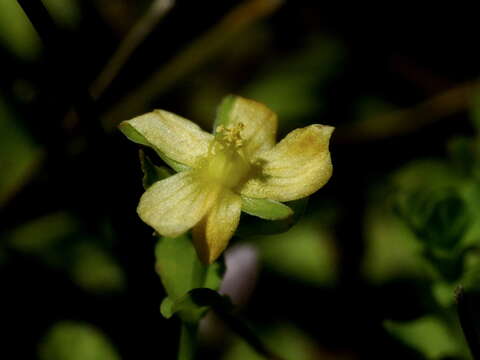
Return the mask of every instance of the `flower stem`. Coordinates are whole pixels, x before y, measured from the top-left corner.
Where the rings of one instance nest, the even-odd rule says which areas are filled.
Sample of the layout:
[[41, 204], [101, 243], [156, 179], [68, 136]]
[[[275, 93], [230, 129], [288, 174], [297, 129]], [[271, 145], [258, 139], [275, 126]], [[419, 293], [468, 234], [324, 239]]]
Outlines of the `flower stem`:
[[182, 323], [181, 329], [180, 342], [180, 346], [178, 356], [178, 360], [193, 360], [195, 357], [196, 342], [197, 326], [196, 324], [192, 324]]

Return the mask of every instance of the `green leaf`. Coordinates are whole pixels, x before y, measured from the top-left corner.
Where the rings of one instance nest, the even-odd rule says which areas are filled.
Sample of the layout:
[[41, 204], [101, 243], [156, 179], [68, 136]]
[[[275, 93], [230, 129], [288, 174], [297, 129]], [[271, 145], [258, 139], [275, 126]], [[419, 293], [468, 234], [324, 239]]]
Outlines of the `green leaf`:
[[33, 60], [39, 55], [42, 48], [41, 41], [33, 27], [17, 1], [0, 1], [0, 42], [7, 47], [17, 56], [25, 60]]
[[454, 167], [459, 171], [459, 173], [467, 177], [472, 175], [478, 167], [479, 163], [478, 159], [480, 154], [478, 150], [478, 142], [471, 138], [467, 137], [455, 137], [448, 142], [448, 151]]
[[82, 288], [90, 292], [101, 294], [111, 292], [117, 292], [123, 290], [125, 285], [125, 280], [123, 271], [111, 254], [96, 244], [94, 241], [75, 244], [72, 249], [73, 260], [68, 266], [68, 271], [73, 281]]
[[100, 330], [90, 324], [65, 321], [58, 323], [51, 328], [42, 342], [39, 347], [39, 359], [44, 360], [120, 360], [120, 357], [110, 342]]
[[130, 140], [135, 143], [149, 147], [153, 149], [159, 156], [163, 161], [173, 169], [178, 172], [184, 171], [190, 169], [188, 166], [181, 163], [172, 159], [167, 156], [152, 144], [139, 132], [126, 121], [124, 121], [118, 125], [119, 128], [122, 133]]
[[236, 98], [237, 97], [233, 95], [229, 95], [225, 97], [224, 97], [221, 102], [217, 109], [217, 112], [216, 117], [214, 122], [213, 131], [216, 132], [217, 127], [221, 125], [225, 126], [229, 126], [228, 125], [230, 121], [230, 114], [233, 108]]
[[163, 316], [167, 319], [171, 318], [174, 314], [175, 313], [174, 308], [174, 302], [171, 298], [167, 296], [163, 300], [160, 307], [160, 311], [162, 315]]
[[208, 288], [213, 291], [219, 289], [225, 268], [224, 263], [219, 261], [208, 266], [200, 262], [189, 236], [185, 235], [177, 238], [160, 238], [157, 244], [155, 252], [156, 256], [156, 270], [164, 286], [168, 296], [162, 303], [161, 308], [162, 315], [167, 318], [178, 312], [184, 321], [196, 321], [203, 315], [205, 309], [199, 310], [197, 305], [192, 303], [187, 295], [192, 289], [199, 288]]
[[[277, 324], [273, 327], [269, 328], [262, 328], [260, 335], [270, 349], [274, 349], [277, 354], [281, 354], [281, 359], [288, 360], [310, 360], [315, 357], [311, 354], [316, 354], [321, 352], [317, 343], [305, 333], [298, 328], [288, 324]], [[258, 353], [241, 338], [232, 339], [233, 343], [227, 350], [223, 360], [265, 360], [266, 358]], [[342, 356], [335, 357], [335, 355], [323, 357], [316, 357], [320, 359], [337, 358], [342, 358]]]
[[438, 359], [447, 356], [457, 356], [462, 354], [461, 339], [454, 337], [450, 331], [449, 326], [436, 317], [432, 316], [425, 316], [425, 317], [406, 323], [399, 323], [391, 321], [386, 321], [384, 325], [388, 332], [389, 332], [402, 341], [413, 348], [421, 352], [429, 359]]
[[186, 234], [177, 238], [170, 238], [164, 237], [160, 238], [156, 246], [155, 252], [156, 258], [156, 270], [159, 275], [168, 295], [174, 301], [182, 297], [190, 290], [194, 288], [203, 287], [206, 271], [206, 266], [201, 263], [191, 242]]
[[7, 233], [5, 239], [8, 246], [20, 252], [35, 257], [54, 269], [67, 273], [75, 284], [89, 292], [102, 293], [122, 290], [125, 283], [123, 271], [106, 247], [100, 245], [100, 239], [82, 233], [80, 225], [73, 216], [65, 212], [57, 212], [40, 217], [30, 221]]
[[256, 216], [268, 220], [282, 220], [287, 218], [293, 215], [293, 210], [286, 205], [277, 201], [272, 200], [268, 199], [258, 199], [242, 196], [242, 211], [250, 215]]
[[31, 255], [35, 255], [43, 257], [52, 258], [53, 249], [66, 238], [74, 234], [78, 229], [79, 225], [76, 220], [70, 214], [63, 212], [57, 212], [40, 217], [25, 223], [8, 233], [6, 237], [9, 246], [21, 252]]
[[363, 262], [363, 271], [370, 280], [375, 283], [383, 283], [399, 277], [405, 277], [422, 278], [426, 276], [424, 259], [421, 254], [422, 244], [417, 240], [412, 232], [400, 218], [393, 213], [390, 205], [386, 202], [388, 191], [377, 186], [370, 197], [369, 205], [366, 210], [365, 215], [365, 227], [366, 247]]
[[81, 11], [78, 0], [43, 0], [45, 6], [48, 10], [56, 22], [63, 27], [73, 28], [79, 24], [81, 20]]
[[172, 175], [170, 171], [165, 167], [155, 166], [148, 156], [146, 156], [143, 150], [140, 150], [139, 153], [140, 162], [142, 171], [144, 175], [142, 181], [145, 190], [147, 189], [156, 182], [164, 179]]
[[423, 242], [426, 246], [447, 250], [451, 250], [459, 244], [460, 244], [470, 225], [470, 215], [465, 202], [461, 196], [453, 188], [439, 189], [432, 191], [427, 188], [421, 188], [410, 192], [406, 190], [398, 196], [396, 209], [397, 213], [405, 222], [415, 234], [419, 241]]
[[196, 290], [208, 290], [213, 292], [217, 294], [214, 290], [198, 288], [199, 289], [193, 289], [189, 292], [183, 296], [174, 301], [167, 297], [162, 303], [161, 308], [161, 312], [164, 317], [169, 318], [176, 314], [186, 323], [197, 323], [206, 313], [212, 305], [209, 303], [204, 303], [198, 302], [194, 295]]
[[313, 286], [322, 286], [335, 284], [338, 274], [338, 267], [336, 259], [334, 242], [331, 234], [326, 229], [329, 227], [318, 225], [318, 219], [322, 217], [317, 214], [308, 218], [303, 218], [293, 227], [288, 231], [282, 234], [266, 236], [256, 237], [252, 240], [259, 251], [261, 262], [265, 267], [274, 271], [274, 272]]
[[269, 220], [261, 219], [256, 216], [255, 217], [247, 215], [243, 217], [237, 230], [236, 235], [240, 237], [246, 237], [260, 235], [268, 235], [281, 233], [287, 231], [300, 219], [304, 212], [309, 198], [305, 198], [289, 202], [284, 206], [288, 206], [293, 211], [293, 215], [280, 220]]
[[[32, 177], [38, 169], [43, 157], [41, 149], [36, 145], [25, 131], [19, 125], [19, 120], [11, 109], [7, 105], [0, 96], [0, 189], [0, 207], [2, 206], [18, 192]], [[1, 2], [1, 4], [10, 3], [11, 2]], [[0, 14], [2, 10], [0, 4]], [[0, 25], [2, 15], [0, 15]]]

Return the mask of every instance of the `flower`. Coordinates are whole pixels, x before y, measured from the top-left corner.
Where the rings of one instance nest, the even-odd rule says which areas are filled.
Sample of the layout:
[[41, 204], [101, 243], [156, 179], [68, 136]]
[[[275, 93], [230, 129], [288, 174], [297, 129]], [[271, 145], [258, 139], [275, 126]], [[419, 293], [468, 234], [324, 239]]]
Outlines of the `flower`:
[[155, 183], [142, 195], [137, 210], [141, 219], [156, 230], [158, 234], [169, 237], [177, 237], [192, 228], [193, 242], [201, 260], [206, 263], [213, 263], [227, 246], [239, 223], [241, 211], [267, 219], [273, 220], [292, 216], [292, 210], [282, 202], [299, 199], [310, 195], [323, 186], [331, 177], [332, 167], [328, 146], [333, 127], [316, 124], [294, 130], [276, 145], [277, 116], [263, 104], [237, 96], [227, 96], [219, 107], [213, 135], [205, 132], [192, 122], [170, 112], [159, 109], [123, 122], [119, 128], [133, 141], [152, 147], [178, 173]]

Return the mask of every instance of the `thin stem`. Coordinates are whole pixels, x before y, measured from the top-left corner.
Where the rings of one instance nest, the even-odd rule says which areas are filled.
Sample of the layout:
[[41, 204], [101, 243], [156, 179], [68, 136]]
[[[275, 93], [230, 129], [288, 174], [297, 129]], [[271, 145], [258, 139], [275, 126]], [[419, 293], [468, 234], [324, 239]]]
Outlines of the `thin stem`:
[[17, 0], [42, 41], [55, 69], [54, 77], [54, 81], [58, 82], [58, 88], [57, 95], [65, 101], [69, 105], [73, 105], [82, 120], [87, 134], [91, 137], [102, 137], [102, 129], [98, 125], [97, 114], [94, 102], [88, 91], [88, 87], [84, 79], [76, 72], [71, 70], [75, 68], [74, 53], [72, 47], [66, 40], [61, 38], [61, 35], [54, 21], [43, 4], [41, 0]]
[[246, 342], [259, 354], [270, 360], [282, 360], [282, 358], [270, 351], [267, 347], [261, 340], [252, 330], [248, 325], [237, 316], [232, 313], [221, 307], [214, 307], [213, 310], [230, 328], [234, 332]]
[[270, 14], [282, 4], [284, 0], [246, 0], [226, 14], [217, 24], [193, 42], [150, 77], [146, 82], [119, 101], [105, 116], [106, 122], [104, 126], [108, 129], [113, 127], [120, 121], [126, 119], [146, 110], [150, 101], [155, 97], [160, 95], [179, 80], [204, 63], [222, 49], [225, 45], [230, 45], [233, 38], [253, 23]]
[[133, 52], [143, 40], [155, 27], [162, 18], [167, 14], [174, 4], [175, 0], [154, 0], [148, 10], [128, 33], [117, 49], [114, 54], [93, 83], [90, 88], [90, 92], [93, 98], [98, 99], [108, 87], [115, 78]]
[[197, 329], [197, 325], [182, 323], [181, 330], [179, 351], [178, 356], [178, 360], [192, 360], [195, 358], [195, 354], [197, 339], [196, 341]]
[[348, 127], [339, 129], [337, 139], [339, 141], [348, 143], [353, 142], [369, 141], [399, 135], [405, 134], [425, 126], [443, 117], [457, 113], [469, 107], [472, 101], [473, 96], [479, 87], [480, 82], [475, 81], [471, 82], [466, 82], [443, 92], [439, 93], [412, 107], [398, 110], [369, 118], [356, 124], [349, 124]]

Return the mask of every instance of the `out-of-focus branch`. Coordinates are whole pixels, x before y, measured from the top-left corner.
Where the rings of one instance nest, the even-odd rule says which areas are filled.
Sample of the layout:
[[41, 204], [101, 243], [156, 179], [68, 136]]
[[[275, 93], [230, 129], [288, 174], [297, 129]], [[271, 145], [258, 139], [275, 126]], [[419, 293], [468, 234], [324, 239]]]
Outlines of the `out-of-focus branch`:
[[284, 0], [246, 0], [228, 13], [213, 27], [175, 56], [148, 80], [118, 102], [105, 116], [105, 126], [108, 130], [121, 121], [148, 110], [147, 108], [150, 101], [161, 94], [173, 84], [207, 61], [231, 41], [236, 35], [256, 21], [270, 14], [282, 4]]
[[336, 139], [340, 142], [359, 142], [375, 140], [404, 134], [416, 130], [444, 117], [449, 116], [466, 109], [470, 106], [474, 93], [480, 86], [479, 81], [467, 82], [440, 93], [413, 107], [399, 110], [384, 114], [377, 115], [363, 121], [338, 129]]
[[148, 11], [144, 14], [126, 36], [114, 54], [93, 83], [90, 88], [90, 93], [93, 98], [98, 99], [115, 78], [133, 52], [143, 40], [155, 27], [162, 18], [167, 14], [174, 4], [174, 0], [154, 0]]

